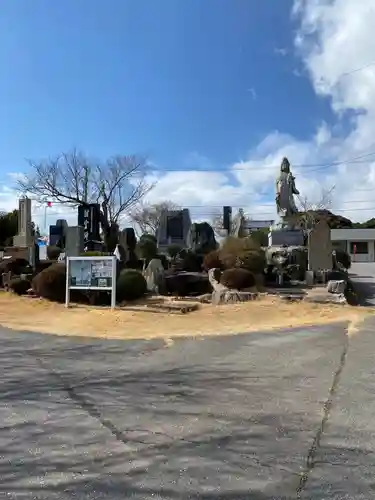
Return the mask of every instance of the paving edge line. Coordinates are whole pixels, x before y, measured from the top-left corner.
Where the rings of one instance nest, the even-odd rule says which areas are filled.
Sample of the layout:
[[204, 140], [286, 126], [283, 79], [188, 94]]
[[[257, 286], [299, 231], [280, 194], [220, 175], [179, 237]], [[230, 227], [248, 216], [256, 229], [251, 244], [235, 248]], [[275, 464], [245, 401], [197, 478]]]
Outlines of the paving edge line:
[[293, 331], [305, 328], [316, 328], [333, 325], [354, 324], [360, 323], [368, 318], [375, 316], [375, 308], [373, 313], [368, 313], [363, 317], [359, 315], [357, 318], [340, 318], [328, 319], [324, 321], [312, 322], [293, 325], [280, 325], [274, 326], [265, 325], [255, 329], [232, 331], [207, 332], [201, 331], [193, 333], [190, 331], [174, 334], [169, 332], [162, 335], [138, 335], [122, 337], [106, 335], [101, 336], [78, 334], [68, 334], [52, 332], [43, 332], [36, 330], [29, 330], [22, 328], [11, 327], [6, 324], [0, 323], [0, 328], [13, 332], [25, 334], [32, 334], [42, 336], [52, 336], [57, 338], [76, 339], [81, 339], [97, 341], [163, 341], [166, 343], [187, 339], [198, 339], [224, 337], [264, 333], [265, 334], [276, 334], [288, 330]]

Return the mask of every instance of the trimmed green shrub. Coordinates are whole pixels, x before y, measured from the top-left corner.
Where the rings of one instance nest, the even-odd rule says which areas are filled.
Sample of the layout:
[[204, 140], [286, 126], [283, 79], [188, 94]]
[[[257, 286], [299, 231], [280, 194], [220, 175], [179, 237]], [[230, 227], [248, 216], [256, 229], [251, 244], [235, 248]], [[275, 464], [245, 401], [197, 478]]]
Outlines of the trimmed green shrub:
[[117, 301], [121, 302], [125, 300], [130, 301], [139, 299], [147, 293], [147, 284], [145, 279], [143, 275], [139, 271], [132, 269], [123, 269], [120, 273], [117, 280], [116, 287], [116, 293]]
[[36, 270], [36, 274], [38, 274], [49, 267], [54, 264], [56, 264], [56, 261], [52, 260], [41, 260], [37, 263]]
[[139, 240], [140, 241], [144, 241], [142, 240], [148, 239], [154, 241], [155, 244], [157, 244], [157, 239], [155, 235], [147, 233], [143, 233], [145, 234], [142, 234]]
[[187, 250], [183, 252], [182, 257], [182, 268], [184, 271], [191, 272], [198, 272], [202, 271], [203, 260], [203, 256], [196, 253], [190, 250]]
[[219, 250], [214, 250], [205, 255], [203, 261], [203, 265], [204, 269], [208, 271], [208, 270], [216, 268], [221, 269], [223, 265], [220, 259], [220, 254]]
[[51, 260], [56, 261], [63, 250], [60, 247], [56, 246], [47, 246], [47, 256], [49, 260]]
[[266, 263], [265, 252], [261, 249], [256, 250], [249, 250], [239, 257], [239, 261], [237, 265], [241, 267], [250, 271], [255, 274], [261, 274], [265, 271]]
[[57, 302], [65, 302], [66, 278], [66, 268], [65, 263], [54, 263], [35, 276], [32, 281], [32, 288], [38, 295], [46, 299]]
[[220, 279], [220, 283], [229, 288], [239, 290], [255, 286], [255, 278], [253, 274], [246, 269], [240, 268], [235, 268], [231, 269], [228, 269], [223, 272]]
[[182, 250], [181, 246], [180, 246], [176, 244], [173, 244], [169, 246], [167, 250], [168, 255], [173, 259], [173, 258], [177, 257], [177, 256], [181, 251]]
[[15, 278], [10, 281], [9, 286], [10, 290], [17, 294], [18, 295], [25, 295], [27, 292], [31, 287], [31, 282], [28, 280], [21, 279], [19, 278]]
[[147, 262], [154, 258], [156, 258], [157, 254], [157, 244], [153, 239], [146, 237], [141, 237], [137, 245], [137, 250], [140, 257], [145, 259]]

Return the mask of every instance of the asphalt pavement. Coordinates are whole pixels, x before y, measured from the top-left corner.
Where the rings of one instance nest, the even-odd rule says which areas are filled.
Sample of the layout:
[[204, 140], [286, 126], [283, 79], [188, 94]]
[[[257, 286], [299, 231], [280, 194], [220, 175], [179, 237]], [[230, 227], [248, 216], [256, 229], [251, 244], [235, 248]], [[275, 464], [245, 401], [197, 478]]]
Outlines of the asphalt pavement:
[[[230, 336], [179, 339], [167, 345], [162, 341], [105, 341], [0, 330], [0, 368], [1, 374], [0, 407], [0, 498], [29, 499], [180, 499], [222, 500], [247, 499], [313, 499], [334, 498], [369, 499], [375, 470], [371, 439], [375, 429], [372, 416], [375, 410], [372, 359], [374, 349], [370, 326], [348, 344], [346, 323], [327, 326]], [[350, 496], [341, 496], [344, 489]]]

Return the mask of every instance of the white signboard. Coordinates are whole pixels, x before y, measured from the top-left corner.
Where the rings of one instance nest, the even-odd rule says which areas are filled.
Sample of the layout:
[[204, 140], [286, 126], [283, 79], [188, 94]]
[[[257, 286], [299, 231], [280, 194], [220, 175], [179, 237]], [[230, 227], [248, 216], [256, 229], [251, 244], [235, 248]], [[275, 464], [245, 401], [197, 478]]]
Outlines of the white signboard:
[[68, 257], [66, 264], [67, 273], [66, 276], [66, 307], [69, 307], [70, 297], [70, 290], [102, 290], [111, 292], [111, 308], [115, 308], [116, 302], [116, 268], [117, 260], [115, 256], [106, 256], [84, 257], [80, 256], [78, 257]]

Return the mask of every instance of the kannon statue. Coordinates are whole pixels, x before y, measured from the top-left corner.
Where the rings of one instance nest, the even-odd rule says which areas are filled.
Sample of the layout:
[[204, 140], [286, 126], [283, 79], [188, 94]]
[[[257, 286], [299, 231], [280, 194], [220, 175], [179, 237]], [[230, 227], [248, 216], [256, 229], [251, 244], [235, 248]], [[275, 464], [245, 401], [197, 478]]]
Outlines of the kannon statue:
[[280, 174], [276, 182], [276, 205], [279, 216], [284, 217], [289, 217], [299, 213], [294, 200], [294, 195], [298, 195], [300, 194], [295, 185], [295, 178], [290, 169], [290, 164], [287, 158], [284, 157], [281, 164], [280, 170]]

